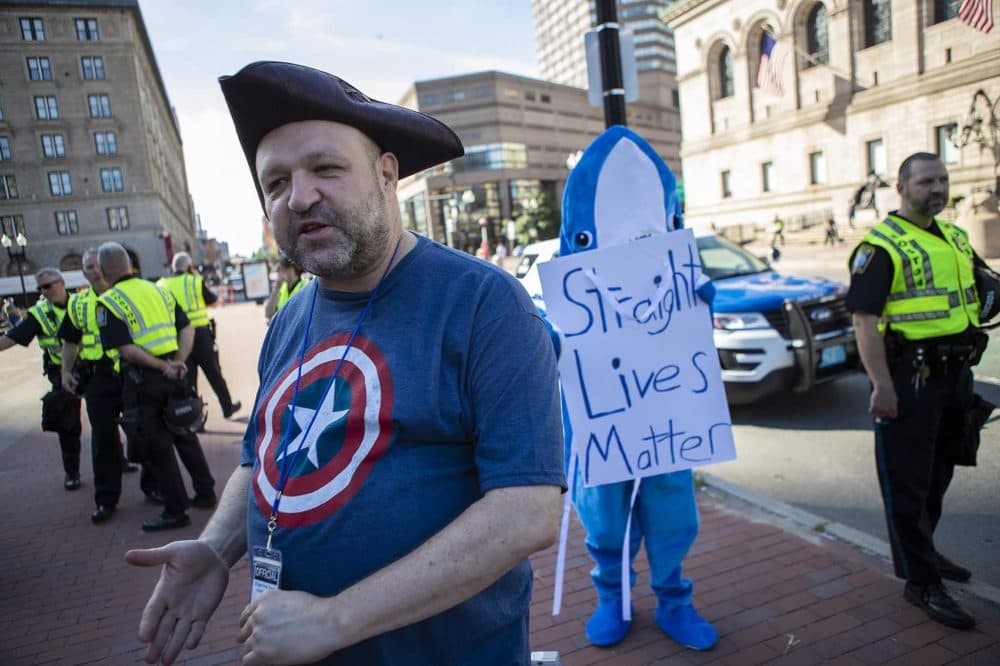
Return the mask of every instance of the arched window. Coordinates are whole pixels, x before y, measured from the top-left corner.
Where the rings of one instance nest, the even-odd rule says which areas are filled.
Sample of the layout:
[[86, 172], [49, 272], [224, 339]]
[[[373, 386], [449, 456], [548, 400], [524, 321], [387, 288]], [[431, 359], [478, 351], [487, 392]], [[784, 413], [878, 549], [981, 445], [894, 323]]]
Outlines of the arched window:
[[934, 0], [933, 16], [932, 23], [939, 23], [956, 17], [963, 0]]
[[717, 72], [719, 85], [719, 91], [718, 98], [724, 98], [734, 96], [733, 67], [731, 49], [727, 46], [723, 46], [719, 53], [717, 62], [718, 68]]
[[805, 68], [811, 67], [818, 64], [825, 64], [829, 62], [829, 49], [827, 15], [825, 6], [818, 2], [809, 13], [806, 23], [806, 33], [807, 51], [811, 58], [806, 60]]
[[864, 44], [865, 48], [892, 40], [892, 15], [891, 0], [864, 0], [864, 17], [865, 21]]

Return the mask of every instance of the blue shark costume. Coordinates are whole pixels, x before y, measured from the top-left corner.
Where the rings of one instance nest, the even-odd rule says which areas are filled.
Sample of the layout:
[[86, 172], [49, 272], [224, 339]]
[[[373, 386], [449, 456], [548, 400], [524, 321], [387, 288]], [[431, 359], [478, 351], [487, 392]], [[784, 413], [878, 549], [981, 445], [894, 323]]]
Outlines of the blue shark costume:
[[[683, 224], [677, 200], [674, 175], [646, 141], [624, 126], [610, 127], [589, 146], [568, 178], [563, 199], [560, 256], [606, 247], [681, 228]], [[699, 520], [691, 471], [687, 470], [642, 478], [635, 502], [630, 532], [629, 559], [632, 563], [644, 539], [650, 568], [652, 588], [658, 600], [655, 616], [657, 626], [675, 641], [692, 649], [705, 650], [714, 646], [719, 636], [712, 625], [700, 617], [691, 604], [692, 582], [682, 577], [681, 563], [698, 533]], [[622, 550], [635, 480], [585, 488], [581, 476], [573, 471], [572, 484], [573, 502], [587, 533], [586, 546], [596, 565], [590, 574], [598, 594], [598, 606], [586, 626], [587, 638], [596, 646], [610, 646], [622, 641], [629, 630], [631, 613], [623, 609]], [[564, 404], [563, 414], [566, 460], [571, 465], [572, 430]], [[713, 289], [709, 281], [698, 290], [702, 299], [710, 303]], [[635, 570], [630, 571], [630, 585], [635, 585]]]

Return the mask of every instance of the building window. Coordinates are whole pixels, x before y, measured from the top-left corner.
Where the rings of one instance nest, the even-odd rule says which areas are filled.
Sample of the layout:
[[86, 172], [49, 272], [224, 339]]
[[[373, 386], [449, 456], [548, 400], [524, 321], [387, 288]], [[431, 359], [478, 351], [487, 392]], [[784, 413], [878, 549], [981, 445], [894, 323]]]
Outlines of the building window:
[[114, 207], [106, 209], [108, 228], [113, 231], [124, 230], [129, 229], [129, 223], [127, 207]]
[[864, 5], [865, 31], [865, 39], [864, 44], [866, 48], [892, 40], [892, 21], [891, 0], [865, 0]]
[[58, 158], [65, 157], [65, 146], [63, 134], [42, 134], [41, 141], [44, 157], [51, 158]]
[[883, 176], [886, 172], [886, 157], [883, 139], [876, 139], [866, 142], [866, 150], [868, 173]]
[[826, 175], [826, 167], [823, 151], [817, 151], [809, 154], [810, 185], [820, 185], [825, 184], [827, 180]]
[[490, 144], [466, 146], [464, 157], [452, 162], [456, 171], [470, 171], [487, 169], [492, 170], [526, 168], [528, 164], [526, 145], [518, 143], [495, 143]]
[[723, 46], [718, 58], [717, 67], [717, 72], [719, 83], [719, 98], [726, 98], [734, 95], [733, 69], [731, 49], [727, 46]]
[[72, 194], [72, 185], [69, 171], [48, 172], [48, 177], [51, 195], [56, 197], [61, 196], [68, 196]]
[[805, 67], [811, 67], [815, 65], [829, 63], [828, 29], [826, 8], [823, 4], [817, 3], [810, 12], [807, 18], [806, 31], [807, 51], [810, 57], [806, 62]]
[[2, 174], [0, 177], [0, 200], [19, 199], [15, 176], [12, 174]]
[[11, 159], [11, 154], [9, 142], [9, 138], [5, 136], [0, 136], [0, 161], [6, 161]]
[[40, 120], [53, 119], [59, 119], [58, 103], [55, 96], [34, 96], [34, 102], [36, 114], [36, 118]]
[[676, 109], [680, 109], [680, 101], [679, 90], [675, 87], [672, 91], [672, 95], [673, 107]]
[[105, 168], [100, 169], [100, 177], [103, 192], [119, 192], [123, 191], [123, 182], [121, 169], [117, 167]]
[[23, 41], [44, 41], [45, 37], [43, 23], [41, 18], [27, 17], [21, 17], [20, 24]]
[[945, 164], [956, 164], [959, 160], [959, 151], [952, 139], [957, 135], [957, 124], [951, 123], [945, 125], [937, 126], [935, 130], [937, 154]]
[[768, 161], [761, 164], [761, 183], [763, 192], [772, 192], [773, 174], [773, 162]]
[[52, 80], [52, 75], [49, 57], [30, 57], [26, 59], [28, 68], [29, 79], [33, 81], [48, 80]]
[[728, 169], [721, 172], [721, 180], [722, 198], [732, 198], [731, 173]]
[[56, 211], [54, 215], [55, 217], [56, 227], [58, 235], [75, 235], [79, 233], [78, 219], [76, 210], [69, 210], [65, 211]]
[[962, 4], [962, 0], [934, 0], [933, 15], [932, 23], [939, 23], [956, 17]]
[[103, 58], [99, 56], [85, 56], [81, 58], [82, 73], [85, 80], [102, 80], [106, 79]]
[[542, 103], [550, 104], [551, 102], [551, 96], [548, 94], [540, 93], [539, 97], [539, 101]]
[[97, 19], [91, 18], [77, 18], [75, 21], [75, 28], [78, 41], [99, 41], [99, 36]]
[[110, 100], [108, 94], [92, 94], [87, 96], [90, 118], [111, 117]]
[[95, 147], [97, 155], [114, 155], [118, 153], [116, 137], [115, 132], [110, 131], [104, 132], [95, 132], [94, 137]]

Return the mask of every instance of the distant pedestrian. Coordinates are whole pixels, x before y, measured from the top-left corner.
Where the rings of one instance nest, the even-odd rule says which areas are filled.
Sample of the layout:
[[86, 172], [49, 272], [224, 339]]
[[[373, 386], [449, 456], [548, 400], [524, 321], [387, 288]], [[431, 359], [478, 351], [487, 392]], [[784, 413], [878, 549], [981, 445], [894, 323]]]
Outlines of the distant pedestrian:
[[837, 228], [835, 219], [831, 217], [827, 220], [825, 237], [824, 241], [824, 245], [830, 244], [832, 247], [838, 243], [843, 243], [843, 239], [839, 235]]
[[784, 247], [785, 241], [783, 233], [785, 222], [776, 214], [774, 218], [773, 227], [774, 228], [771, 246], [776, 248], [780, 240], [780, 245]]

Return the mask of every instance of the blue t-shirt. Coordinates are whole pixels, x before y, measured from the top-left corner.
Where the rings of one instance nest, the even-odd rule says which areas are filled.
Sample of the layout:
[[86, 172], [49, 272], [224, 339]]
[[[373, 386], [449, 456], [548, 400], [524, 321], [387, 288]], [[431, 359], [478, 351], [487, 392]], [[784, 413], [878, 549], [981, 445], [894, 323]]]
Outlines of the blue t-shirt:
[[[244, 441], [242, 463], [254, 465], [248, 502], [249, 550], [266, 542], [266, 528], [282, 464], [293, 466], [282, 496], [273, 546], [283, 553], [282, 589], [303, 590], [321, 596], [332, 596], [420, 546], [493, 488], [529, 485], [565, 485], [559, 398], [554, 355], [546, 329], [521, 285], [503, 270], [419, 236], [417, 246], [387, 275], [345, 359], [333, 388], [324, 400], [324, 390], [371, 295], [323, 290], [316, 281], [299, 292], [277, 313], [268, 330], [259, 360], [260, 387]], [[427, 620], [378, 636], [334, 654], [324, 664], [520, 664], [529, 661], [527, 616], [533, 575], [526, 559], [483, 592], [453, 608]], [[314, 294], [315, 301], [294, 417], [290, 413], [303, 339]], [[282, 435], [288, 427], [287, 464], [281, 453]]]

